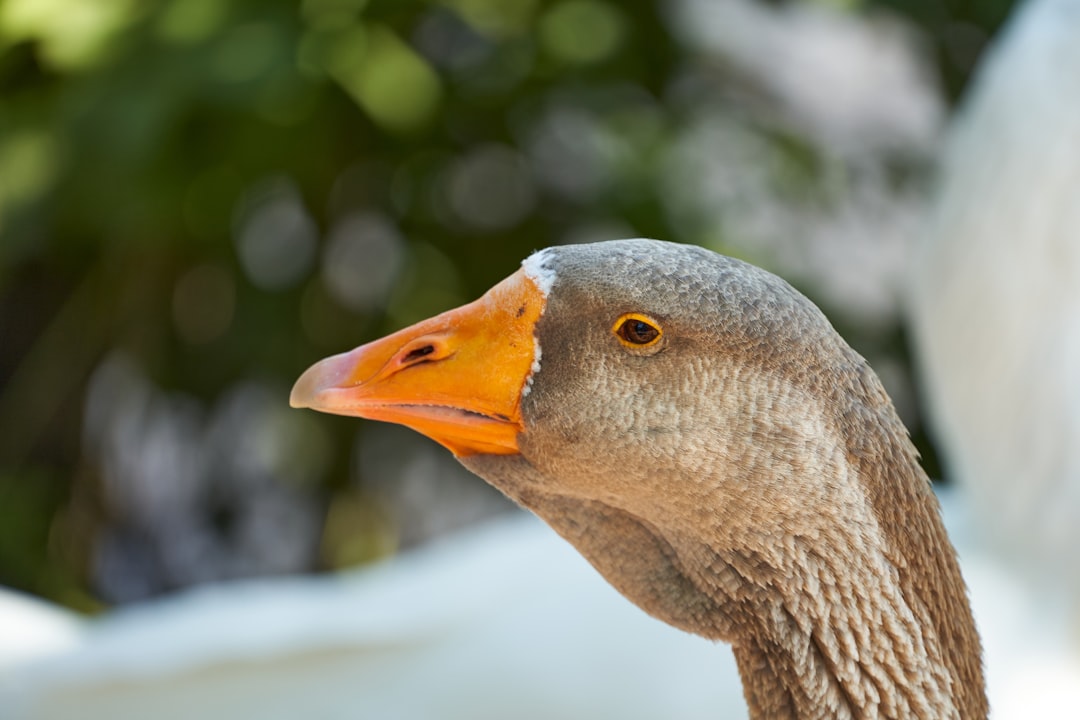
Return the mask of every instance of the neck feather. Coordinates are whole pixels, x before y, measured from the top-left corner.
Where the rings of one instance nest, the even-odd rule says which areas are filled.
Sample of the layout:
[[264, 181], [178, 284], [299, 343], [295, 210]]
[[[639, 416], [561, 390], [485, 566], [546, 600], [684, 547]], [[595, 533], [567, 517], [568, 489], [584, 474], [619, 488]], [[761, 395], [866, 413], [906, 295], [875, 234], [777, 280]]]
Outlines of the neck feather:
[[[939, 503], [919, 462], [917, 453], [877, 378], [864, 364], [858, 377], [866, 401], [849, 407], [839, 420], [849, 441], [848, 455], [864, 483], [869, 501], [886, 538], [885, 547], [890, 564], [896, 568], [896, 581], [903, 600], [911, 610], [933, 654], [947, 673], [953, 707], [963, 720], [986, 718], [989, 712], [982, 667], [982, 650], [955, 550], [942, 523]], [[856, 430], [870, 426], [878, 428], [881, 435], [875, 443]]]
[[[785, 514], [786, 527], [759, 544], [753, 559], [720, 555], [720, 559], [762, 591], [728, 599], [744, 606], [730, 632], [752, 718], [985, 718], [988, 712], [981, 667], [981, 649], [956, 556], [941, 520], [939, 506], [914, 449], [881, 386], [865, 365], [858, 365], [850, 386], [837, 404], [836, 431], [847, 442], [827, 476], [858, 489], [853, 496], [835, 495], [827, 502], [813, 504], [810, 520], [791, 507]], [[760, 557], [760, 551], [772, 545], [776, 558]], [[814, 513], [824, 520], [815, 526]], [[770, 567], [775, 577], [761, 571]]]
[[880, 531], [873, 518], [851, 517], [847, 532], [814, 539], [812, 545], [802, 546], [797, 538], [787, 555], [797, 558], [787, 569], [794, 577], [752, 600], [754, 607], [744, 614], [732, 640], [752, 718], [970, 718], [959, 710], [954, 677], [942, 643], [932, 623], [927, 624], [924, 617], [929, 611], [922, 599], [905, 593], [899, 570], [872, 540]]

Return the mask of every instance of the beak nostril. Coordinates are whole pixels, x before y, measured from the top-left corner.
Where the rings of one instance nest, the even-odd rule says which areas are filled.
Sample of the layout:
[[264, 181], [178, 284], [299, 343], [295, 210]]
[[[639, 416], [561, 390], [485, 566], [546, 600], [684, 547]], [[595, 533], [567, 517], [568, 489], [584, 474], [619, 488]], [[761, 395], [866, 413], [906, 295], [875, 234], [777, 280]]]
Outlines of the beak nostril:
[[430, 344], [426, 344], [411, 350], [401, 358], [401, 364], [404, 365], [415, 363], [424, 359], [425, 357], [434, 353], [435, 349], [434, 345]]

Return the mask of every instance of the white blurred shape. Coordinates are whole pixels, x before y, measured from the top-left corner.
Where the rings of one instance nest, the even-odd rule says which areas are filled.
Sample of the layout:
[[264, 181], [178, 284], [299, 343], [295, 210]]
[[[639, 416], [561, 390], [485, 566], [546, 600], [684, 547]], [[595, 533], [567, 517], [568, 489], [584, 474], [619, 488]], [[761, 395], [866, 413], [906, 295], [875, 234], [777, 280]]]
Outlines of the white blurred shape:
[[1046, 720], [1074, 720], [1080, 707], [1080, 656], [1070, 644], [1071, 638], [1062, 629], [1068, 622], [1069, 609], [1058, 597], [1044, 593], [1027, 582], [987, 546], [979, 529], [978, 516], [971, 511], [968, 495], [959, 489], [939, 493], [947, 529], [959, 555], [977, 626], [983, 643], [985, 676], [992, 720], [1024, 720], [1031, 717]]
[[446, 190], [449, 206], [459, 218], [478, 230], [495, 231], [509, 228], [522, 220], [532, 211], [535, 204], [535, 191], [530, 169], [518, 152], [504, 145], [488, 144], [476, 148], [457, 162], [448, 174]]
[[494, 49], [493, 43], [465, 21], [457, 14], [447, 8], [435, 5], [422, 17], [417, 25], [413, 40], [425, 57], [441, 68], [460, 73], [474, 72], [490, 55]]
[[0, 677], [10, 670], [32, 663], [46, 657], [55, 656], [74, 650], [81, 642], [84, 623], [77, 615], [34, 597], [11, 591], [0, 585]]
[[808, 127], [820, 142], [837, 150], [858, 152], [917, 148], [927, 151], [933, 148], [946, 111], [929, 70], [914, 50], [912, 30], [885, 16], [843, 11], [824, 4], [803, 2], [773, 4], [750, 0], [683, 0], [675, 6], [674, 19], [679, 34], [700, 48], [718, 55], [772, 94], [799, 124]]
[[537, 520], [519, 513], [471, 530], [362, 573], [333, 577], [245, 582], [207, 588], [121, 610], [94, 624], [80, 646], [15, 668], [0, 683], [0, 716], [10, 720], [77, 718], [91, 720], [257, 717], [266, 720], [302, 717], [403, 720], [600, 718], [739, 718], [747, 715], [730, 650], [652, 620], [610, 588], [577, 552]]
[[[197, 398], [158, 389], [130, 357], [118, 352], [106, 358], [92, 376], [87, 394], [83, 452], [88, 462], [100, 472], [100, 505], [109, 520], [93, 539], [91, 579], [98, 592], [113, 602], [133, 601], [161, 592], [166, 588], [225, 578], [302, 570], [311, 565], [322, 512], [313, 485], [321, 476], [327, 463], [327, 441], [318, 424], [284, 405], [285, 389], [273, 390], [253, 380], [228, 388], [208, 412]], [[80, 493], [75, 500], [85, 502], [90, 493]]]
[[203, 468], [204, 458], [197, 441], [203, 414], [194, 398], [182, 395], [164, 396], [148, 380], [130, 356], [117, 352], [107, 357], [91, 377], [87, 395], [87, 420], [84, 425], [86, 455], [100, 464], [105, 503], [110, 513], [119, 518], [139, 517], [152, 525], [189, 512], [195, 504], [198, 486], [196, 479]]
[[1024, 5], [987, 56], [952, 131], [929, 227], [911, 278], [911, 315], [930, 413], [950, 472], [969, 492], [988, 541], [1016, 563], [1017, 568], [1040, 577], [1047, 592], [1080, 590], [1080, 335], [1080, 41], [1080, 4], [1072, 0], [1035, 0]]
[[606, 128], [593, 114], [581, 108], [556, 106], [545, 111], [530, 132], [528, 147], [530, 162], [538, 177], [545, 185], [570, 198], [585, 201], [595, 196], [610, 183], [612, 170], [612, 141]]
[[294, 183], [286, 178], [272, 178], [250, 191], [244, 200], [238, 213], [236, 232], [236, 243], [241, 263], [250, 280], [257, 286], [265, 290], [280, 290], [291, 286], [306, 276], [314, 260], [316, 246], [317, 228], [303, 204], [300, 194]]
[[353, 213], [338, 222], [331, 231], [323, 257], [322, 272], [328, 288], [335, 298], [347, 307], [356, 311], [370, 311], [384, 305], [391, 290], [397, 281], [406, 257], [406, 248], [398, 231], [384, 215], [373, 213]]

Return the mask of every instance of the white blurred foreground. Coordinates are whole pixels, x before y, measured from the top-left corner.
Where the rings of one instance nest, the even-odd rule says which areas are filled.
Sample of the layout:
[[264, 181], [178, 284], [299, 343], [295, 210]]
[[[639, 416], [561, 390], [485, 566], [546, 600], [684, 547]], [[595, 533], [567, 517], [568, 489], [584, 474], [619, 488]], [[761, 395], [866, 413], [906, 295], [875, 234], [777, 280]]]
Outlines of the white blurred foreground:
[[[534, 518], [517, 514], [477, 527], [373, 569], [346, 575], [225, 584], [119, 610], [98, 621], [77, 622], [69, 614], [12, 597], [0, 603], [0, 638], [21, 637], [21, 643], [0, 648], [0, 717], [14, 720], [176, 718], [372, 718], [409, 720], [597, 718], [740, 718], [747, 714], [730, 649], [675, 630], [647, 616], [612, 590], [572, 548]], [[1063, 609], [1045, 605], [972, 544], [956, 498], [945, 497], [946, 521], [961, 554], [985, 648], [993, 718], [1075, 718], [1080, 704], [1080, 657], [1052, 630]]]
[[[221, 585], [131, 607], [73, 629], [68, 615], [57, 613], [54, 626], [36, 619], [36, 631], [49, 646], [28, 662], [19, 662], [5, 645], [0, 652], [0, 718], [158, 719], [183, 718], [476, 718], [712, 718], [728, 704], [746, 716], [731, 651], [654, 621], [616, 593], [570, 546], [533, 517], [515, 513], [363, 572], [333, 577], [269, 580]], [[0, 619], [0, 637], [7, 637], [41, 608], [12, 605]], [[33, 651], [28, 637], [23, 652]]]
[[1003, 555], [1046, 584], [1048, 591], [1071, 591], [1080, 618], [1080, 400], [1080, 10], [1077, 0], [1034, 0], [1024, 5], [988, 54], [952, 128], [927, 231], [912, 276], [910, 317], [926, 388], [927, 407], [953, 477], [967, 490], [982, 527], [993, 528], [986, 538]]

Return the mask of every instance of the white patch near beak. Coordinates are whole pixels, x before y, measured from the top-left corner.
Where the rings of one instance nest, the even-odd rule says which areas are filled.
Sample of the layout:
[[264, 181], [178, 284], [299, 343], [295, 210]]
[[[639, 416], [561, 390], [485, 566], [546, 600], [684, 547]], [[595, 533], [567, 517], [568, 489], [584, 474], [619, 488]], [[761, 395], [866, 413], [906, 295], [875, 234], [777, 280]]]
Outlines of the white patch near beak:
[[[532, 254], [522, 262], [522, 268], [525, 274], [536, 286], [546, 299], [549, 295], [556, 279], [556, 271], [549, 266], [545, 266], [552, 249], [548, 248]], [[534, 356], [529, 375], [522, 389], [522, 398], [526, 397], [530, 393], [534, 377], [540, 371], [541, 365], [542, 350], [538, 338], [534, 337]]]

